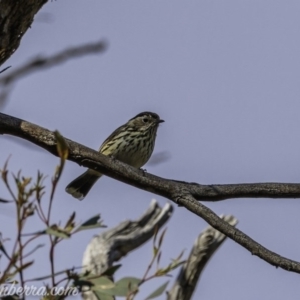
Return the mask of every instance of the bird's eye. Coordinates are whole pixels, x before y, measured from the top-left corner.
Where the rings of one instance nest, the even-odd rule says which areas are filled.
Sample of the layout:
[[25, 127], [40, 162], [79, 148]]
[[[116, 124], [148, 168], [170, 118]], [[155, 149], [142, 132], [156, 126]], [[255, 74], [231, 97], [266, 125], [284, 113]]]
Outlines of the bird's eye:
[[143, 117], [143, 122], [146, 123], [150, 120], [146, 117], [144, 119]]

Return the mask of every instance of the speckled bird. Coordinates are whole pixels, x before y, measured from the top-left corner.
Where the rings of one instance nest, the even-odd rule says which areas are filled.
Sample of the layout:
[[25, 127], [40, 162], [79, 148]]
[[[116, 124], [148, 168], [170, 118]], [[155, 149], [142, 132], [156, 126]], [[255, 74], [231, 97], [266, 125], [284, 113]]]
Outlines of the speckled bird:
[[[150, 158], [154, 148], [157, 130], [160, 123], [164, 122], [156, 113], [150, 112], [142, 112], [137, 115], [126, 123], [118, 128], [104, 141], [99, 150], [99, 152], [105, 155], [113, 157], [125, 163], [137, 168], [141, 168]], [[65, 191], [74, 197], [80, 200], [83, 200], [97, 180], [102, 176], [102, 174], [89, 168], [88, 170], [68, 184]]]

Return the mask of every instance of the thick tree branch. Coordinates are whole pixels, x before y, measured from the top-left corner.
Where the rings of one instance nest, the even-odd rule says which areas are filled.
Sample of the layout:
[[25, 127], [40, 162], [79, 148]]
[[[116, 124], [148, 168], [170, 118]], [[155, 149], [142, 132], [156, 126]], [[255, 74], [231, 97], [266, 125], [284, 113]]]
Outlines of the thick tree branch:
[[[216, 185], [203, 185], [166, 179], [152, 175], [136, 169], [112, 158], [103, 155], [89, 148], [67, 139], [69, 150], [69, 155], [68, 159], [75, 162], [80, 165], [97, 170], [108, 176], [131, 185], [167, 198], [186, 208], [195, 214], [207, 221], [210, 225], [235, 241], [247, 249], [254, 255], [256, 255], [273, 265], [294, 272], [300, 273], [300, 263], [282, 257], [266, 249], [243, 233], [222, 220], [208, 208], [195, 200], [210, 201], [215, 201], [233, 198], [242, 198], [247, 197], [256, 198], [260, 197], [271, 198], [300, 198], [300, 184], [274, 183], [240, 184]], [[0, 113], [0, 134], [8, 134], [20, 137], [29, 141], [43, 148], [53, 154], [57, 156], [56, 141], [53, 132], [28, 122]]]
[[[151, 238], [153, 237], [157, 229], [159, 229], [168, 221], [172, 214], [173, 210], [173, 206], [167, 203], [162, 209], [154, 199], [145, 213], [138, 219], [134, 221], [124, 221], [117, 226], [106, 231], [94, 237], [88, 245], [83, 256], [83, 262], [84, 270], [89, 271], [93, 274], [99, 275], [106, 271], [109, 268], [113, 266], [113, 263], [119, 260], [130, 252], [142, 245]], [[97, 299], [92, 292], [86, 290], [83, 294], [83, 298], [87, 300], [95, 300]]]
[[[168, 294], [167, 300], [190, 300], [199, 281], [199, 278], [204, 268], [207, 264], [212, 256], [215, 252], [223, 243], [226, 239], [226, 236], [210, 226], [203, 230], [197, 238], [191, 251], [186, 263], [182, 267], [172, 288], [167, 294]], [[230, 215], [225, 216], [221, 214], [220, 218], [228, 223], [233, 226], [237, 226], [238, 220], [234, 216]]]
[[[97, 170], [108, 176], [139, 188], [168, 198], [174, 200], [175, 196], [188, 193], [193, 196], [196, 200], [207, 201], [217, 201], [236, 198], [300, 198], [300, 184], [290, 183], [264, 183], [242, 184], [204, 185], [167, 179], [162, 178], [136, 169], [116, 160], [101, 154], [85, 146], [67, 139], [69, 147], [69, 155], [68, 160], [75, 162], [79, 165]], [[56, 141], [53, 132], [32, 123], [7, 115], [0, 113], [0, 134], [7, 134], [19, 137], [37, 145], [57, 156], [56, 145]]]
[[35, 15], [42, 7], [48, 0], [25, 0], [19, 1], [5, 0], [1, 0], [0, 3], [0, 66], [16, 51], [20, 44], [21, 39], [32, 23]]

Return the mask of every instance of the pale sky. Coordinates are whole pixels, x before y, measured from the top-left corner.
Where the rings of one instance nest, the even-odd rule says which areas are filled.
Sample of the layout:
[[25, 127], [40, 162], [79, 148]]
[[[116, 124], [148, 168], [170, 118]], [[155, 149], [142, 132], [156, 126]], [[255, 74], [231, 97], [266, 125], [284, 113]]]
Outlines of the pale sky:
[[[266, 182], [300, 182], [300, 141], [299, 136], [300, 84], [300, 1], [255, 1], [168, 1], [98, 1], [67, 0], [48, 2], [37, 16], [37, 19], [22, 39], [21, 46], [5, 65], [16, 67], [37, 55], [50, 55], [69, 46], [104, 39], [108, 41], [110, 48], [102, 55], [94, 55], [74, 60], [55, 68], [28, 76], [16, 85], [3, 112], [60, 132], [66, 137], [90, 147], [96, 149], [113, 130], [141, 111], [153, 111], [166, 121], [160, 126], [154, 152], [167, 151], [171, 158], [157, 166], [145, 166], [148, 172], [162, 177], [208, 184]], [[276, 268], [259, 259], [231, 240], [227, 240], [214, 256], [201, 277], [193, 299], [273, 299], [298, 299], [300, 292], [299, 275]], [[270, 250], [296, 261], [300, 261], [300, 242], [298, 238], [300, 201], [291, 199], [235, 199], [212, 203], [203, 203], [217, 213], [232, 214], [239, 219], [238, 228]], [[71, 213], [76, 210], [77, 220], [83, 221], [99, 212], [107, 225], [111, 227], [126, 219], [136, 218], [142, 214], [154, 197], [162, 206], [168, 200], [106, 177], [99, 180], [85, 200], [80, 203], [64, 192], [65, 186], [85, 169], [68, 161], [58, 187], [54, 204], [53, 221], [66, 220]], [[21, 168], [24, 175], [35, 176], [38, 169], [48, 175], [47, 187], [59, 159], [36, 147], [25, 148], [13, 138], [1, 137], [1, 167], [10, 154], [9, 169], [15, 173]], [[163, 249], [162, 264], [166, 264], [184, 249], [186, 257], [197, 236], [208, 224], [182, 207], [176, 207], [168, 228]], [[56, 270], [80, 265], [85, 246], [99, 230], [82, 232], [58, 246]], [[121, 261], [123, 267], [116, 273], [116, 279], [129, 275], [142, 277], [151, 258], [151, 241]], [[28, 273], [28, 277], [48, 274], [50, 270], [46, 249], [41, 249], [35, 256], [36, 264]], [[6, 206], [1, 214], [0, 229], [5, 238], [13, 234], [14, 216], [12, 208]], [[167, 280], [160, 278], [143, 286], [137, 299], [143, 299], [156, 287]], [[32, 221], [27, 230], [42, 229], [42, 224]], [[0, 183], [1, 198], [9, 198], [4, 186]], [[51, 18], [46, 23], [45, 14]]]

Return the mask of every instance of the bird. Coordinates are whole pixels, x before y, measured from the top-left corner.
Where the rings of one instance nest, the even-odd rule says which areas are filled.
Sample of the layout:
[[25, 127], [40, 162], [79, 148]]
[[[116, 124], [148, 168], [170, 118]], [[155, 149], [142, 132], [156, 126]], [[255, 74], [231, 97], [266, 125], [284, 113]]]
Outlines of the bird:
[[[154, 149], [155, 142], [158, 126], [165, 121], [160, 119], [159, 115], [155, 113], [146, 111], [138, 114], [123, 125], [119, 127], [104, 141], [100, 147], [99, 152], [105, 155], [110, 156], [127, 164], [136, 168], [140, 168], [145, 165], [150, 158]], [[83, 200], [95, 183], [102, 175], [101, 173], [91, 169], [89, 169], [69, 183], [66, 188], [66, 192], [70, 194], [75, 198], [79, 200]]]

